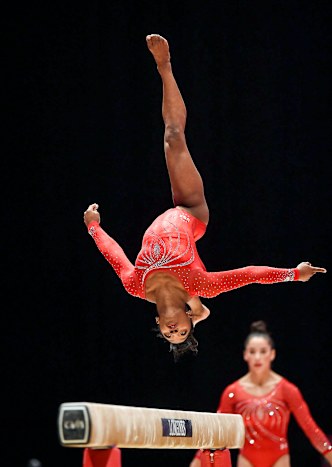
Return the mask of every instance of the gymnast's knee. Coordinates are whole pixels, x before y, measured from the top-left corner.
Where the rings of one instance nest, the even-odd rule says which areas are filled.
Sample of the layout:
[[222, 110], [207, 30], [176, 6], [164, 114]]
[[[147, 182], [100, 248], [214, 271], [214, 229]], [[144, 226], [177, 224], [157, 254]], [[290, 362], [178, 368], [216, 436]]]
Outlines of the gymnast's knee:
[[184, 129], [179, 125], [169, 125], [165, 127], [164, 139], [165, 145], [166, 145], [171, 148], [176, 147], [184, 143], [185, 143]]

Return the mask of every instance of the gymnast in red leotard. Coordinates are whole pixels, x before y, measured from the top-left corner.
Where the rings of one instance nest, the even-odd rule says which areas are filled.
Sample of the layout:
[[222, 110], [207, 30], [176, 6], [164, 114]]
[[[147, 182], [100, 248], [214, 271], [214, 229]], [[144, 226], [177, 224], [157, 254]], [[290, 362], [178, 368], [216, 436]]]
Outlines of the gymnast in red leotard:
[[[245, 341], [244, 358], [248, 365], [249, 372], [243, 377], [226, 387], [221, 396], [217, 412], [241, 414], [243, 418], [246, 432], [245, 443], [238, 456], [237, 467], [290, 467], [290, 462], [287, 432], [291, 413], [292, 414], [317, 451], [332, 465], [332, 447], [329, 440], [313, 419], [309, 409], [299, 389], [292, 383], [285, 378], [271, 370], [271, 364], [275, 357], [275, 349], [274, 342], [263, 321], [259, 321], [251, 324], [251, 331]], [[190, 467], [200, 467], [200, 461], [201, 451], [197, 451]]]
[[172, 71], [168, 41], [156, 33], [146, 38], [148, 48], [153, 55], [163, 86], [162, 114], [165, 126], [164, 135], [164, 147], [167, 167], [171, 185], [174, 207], [161, 214], [151, 225], [144, 234], [141, 250], [134, 265], [128, 259], [119, 244], [108, 235], [101, 227], [97, 203], [92, 203], [84, 213], [84, 222], [100, 250], [120, 278], [126, 290], [131, 294], [156, 304], [158, 315], [156, 319], [160, 331], [160, 335], [170, 342], [175, 357], [190, 349], [197, 353], [197, 342], [193, 335], [193, 326], [209, 316], [210, 312], [206, 306], [202, 304], [199, 297], [213, 297], [223, 292], [254, 283], [268, 284], [295, 280], [306, 281], [319, 272], [327, 272], [324, 268], [313, 267], [309, 262], [302, 262], [295, 268], [276, 268], [261, 266], [251, 266], [229, 271], [215, 272], [207, 272], [198, 254], [195, 242], [204, 235], [209, 219], [209, 212], [205, 197], [202, 179], [192, 159], [186, 143], [185, 133], [186, 119], [186, 108]]

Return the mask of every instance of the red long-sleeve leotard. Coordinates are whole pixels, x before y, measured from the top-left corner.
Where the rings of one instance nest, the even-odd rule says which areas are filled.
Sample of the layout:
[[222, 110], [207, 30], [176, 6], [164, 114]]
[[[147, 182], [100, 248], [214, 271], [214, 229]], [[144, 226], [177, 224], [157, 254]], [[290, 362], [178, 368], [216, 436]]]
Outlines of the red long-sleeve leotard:
[[283, 377], [273, 390], [264, 396], [257, 397], [247, 393], [238, 381], [226, 387], [221, 397], [217, 412], [241, 414], [244, 420], [246, 436], [244, 447], [239, 452], [256, 467], [266, 467], [271, 466], [283, 455], [289, 452], [287, 437], [287, 433], [290, 415], [293, 414], [297, 422], [316, 449], [323, 455], [331, 450], [331, 443], [313, 419], [300, 391], [296, 386]]
[[229, 291], [252, 283], [269, 284], [297, 280], [300, 272], [296, 269], [285, 269], [263, 266], [249, 266], [232, 270], [217, 272], [207, 272], [205, 267], [198, 254], [195, 242], [205, 234], [206, 225], [186, 211], [178, 208], [171, 208], [157, 218], [146, 231], [143, 237], [142, 246], [134, 265], [128, 259], [120, 245], [105, 232], [96, 221], [89, 223], [88, 230], [98, 248], [116, 272], [129, 294], [145, 299], [145, 282], [147, 277], [151, 272], [164, 271], [174, 275], [179, 279], [190, 296], [197, 296], [209, 298], [214, 297], [223, 292]]
[[[241, 414], [245, 425], [245, 443], [240, 452], [254, 467], [272, 467], [278, 459], [289, 452], [287, 433], [291, 413], [314, 447], [323, 455], [331, 451], [332, 447], [329, 440], [313, 419], [309, 409], [299, 389], [285, 378], [282, 378], [273, 390], [264, 396], [256, 397], [245, 391], [238, 380], [226, 387], [221, 396], [217, 412], [226, 413]], [[201, 457], [201, 451], [197, 450], [195, 455], [196, 459]]]

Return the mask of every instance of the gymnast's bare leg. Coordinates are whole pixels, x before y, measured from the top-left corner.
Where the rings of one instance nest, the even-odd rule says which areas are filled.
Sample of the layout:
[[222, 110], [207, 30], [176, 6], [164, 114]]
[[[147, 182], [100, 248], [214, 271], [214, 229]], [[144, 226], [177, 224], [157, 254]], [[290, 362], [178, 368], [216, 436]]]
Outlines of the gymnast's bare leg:
[[158, 34], [153, 34], [146, 37], [147, 45], [155, 60], [159, 74], [162, 80], [163, 88], [162, 114], [165, 126], [164, 137], [164, 147], [167, 167], [169, 175], [174, 205], [183, 208], [202, 221], [207, 225], [209, 220], [209, 212], [204, 193], [204, 189], [202, 179], [192, 159], [186, 143], [185, 132], [186, 120], [187, 114], [185, 104], [173, 74], [171, 64], [169, 46], [167, 40]]
[[[189, 212], [207, 225], [209, 220], [209, 211], [205, 197], [202, 179], [192, 159], [186, 143], [185, 130], [187, 113], [183, 99], [172, 71], [168, 41], [158, 34], [153, 34], [146, 37], [147, 45], [155, 60], [162, 82], [163, 89], [162, 112], [165, 127], [164, 134], [164, 148], [174, 205]], [[146, 288], [147, 297], [150, 289], [159, 291], [154, 293], [152, 301], [156, 302], [159, 316], [157, 321], [164, 336], [169, 341], [165, 323], [171, 319], [179, 325], [190, 327], [189, 315], [193, 325], [209, 316], [210, 312], [201, 302], [199, 297], [190, 297], [181, 285], [181, 291], [177, 284], [173, 283], [173, 287], [169, 290], [168, 283], [173, 280], [171, 275], [159, 273], [151, 276], [147, 279]], [[174, 343], [178, 343], [187, 339], [173, 335], [170, 339]], [[189, 304], [191, 309], [190, 313], [185, 313], [185, 303]]]

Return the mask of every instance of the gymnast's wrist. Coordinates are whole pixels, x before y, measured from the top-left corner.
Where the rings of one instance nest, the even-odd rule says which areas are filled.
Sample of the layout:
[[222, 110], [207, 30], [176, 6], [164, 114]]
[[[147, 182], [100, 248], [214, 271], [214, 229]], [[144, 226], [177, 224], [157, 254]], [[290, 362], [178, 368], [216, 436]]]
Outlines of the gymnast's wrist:
[[87, 225], [87, 229], [89, 230], [93, 227], [95, 227], [99, 226], [99, 222], [95, 220], [91, 220]]
[[327, 449], [323, 452], [322, 453], [323, 456], [326, 457], [328, 456], [329, 460], [331, 460], [332, 462], [332, 457], [329, 456], [332, 456], [332, 445], [329, 445]]
[[300, 272], [298, 268], [294, 268], [293, 270], [294, 274], [294, 279], [292, 280], [297, 281], [298, 281], [300, 276]]

